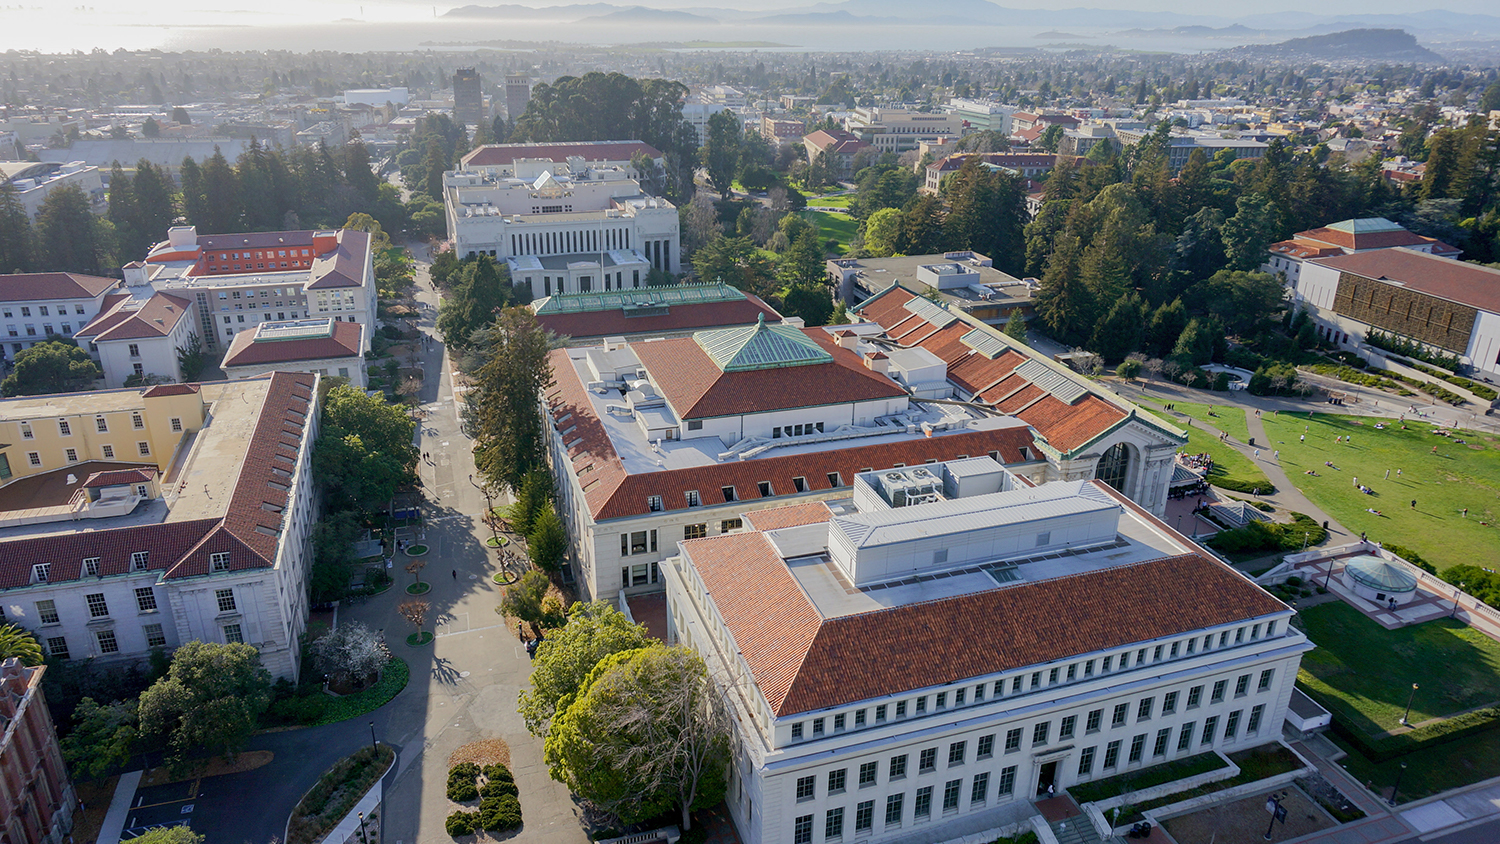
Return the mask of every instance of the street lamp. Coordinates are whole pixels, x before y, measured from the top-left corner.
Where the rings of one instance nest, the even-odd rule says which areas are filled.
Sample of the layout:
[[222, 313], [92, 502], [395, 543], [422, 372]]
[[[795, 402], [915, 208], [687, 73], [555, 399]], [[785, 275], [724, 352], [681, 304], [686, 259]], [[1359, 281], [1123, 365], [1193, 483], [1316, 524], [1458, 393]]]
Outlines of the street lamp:
[[1388, 804], [1393, 807], [1397, 805], [1397, 796], [1399, 791], [1399, 787], [1403, 774], [1407, 767], [1407, 762], [1400, 762], [1400, 767]]
[[378, 742], [376, 738], [375, 727], [374, 722], [370, 720], [369, 725], [372, 741], [372, 749], [378, 756]]
[[1420, 686], [1416, 683], [1412, 683], [1412, 689], [1405, 711], [1399, 723], [1403, 726], [1409, 726], [1408, 718], [1415, 694]]
[[368, 844], [368, 839], [366, 838], [364, 824], [364, 812], [358, 812], [360, 841], [364, 844]]
[[482, 486], [474, 481], [473, 474], [468, 474], [469, 482], [484, 495], [486, 502], [486, 513], [485, 520], [491, 528], [492, 532], [493, 545], [498, 548], [500, 544], [497, 531], [494, 520], [492, 497], [490, 489], [486, 486]]
[[1275, 822], [1280, 818], [1285, 823], [1286, 812], [1280, 803], [1289, 795], [1286, 791], [1278, 795], [1273, 794], [1268, 798], [1266, 807], [1271, 816], [1268, 823], [1268, 827], [1263, 839], [1267, 841], [1271, 840]]

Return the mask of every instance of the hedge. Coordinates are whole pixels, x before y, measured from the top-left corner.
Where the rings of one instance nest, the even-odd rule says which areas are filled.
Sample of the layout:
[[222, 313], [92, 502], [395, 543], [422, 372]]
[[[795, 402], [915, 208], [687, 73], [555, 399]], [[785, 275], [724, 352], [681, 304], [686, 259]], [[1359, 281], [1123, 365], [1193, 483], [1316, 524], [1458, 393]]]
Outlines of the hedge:
[[1244, 527], [1222, 531], [1210, 538], [1207, 544], [1214, 549], [1226, 554], [1235, 554], [1300, 550], [1303, 546], [1319, 545], [1327, 536], [1326, 528], [1305, 514], [1293, 512], [1291, 523], [1281, 523], [1253, 521]]
[[471, 762], [463, 762], [450, 769], [447, 780], [446, 793], [449, 800], [461, 803], [477, 799], [480, 795], [476, 782], [481, 772], [479, 766]]
[[1227, 767], [1228, 763], [1216, 753], [1208, 752], [1167, 763], [1156, 765], [1137, 772], [1122, 774], [1070, 787], [1069, 792], [1078, 803], [1096, 802], [1127, 793], [1181, 780]]
[[1417, 359], [1453, 371], [1459, 367], [1459, 358], [1455, 355], [1448, 355], [1432, 351], [1418, 341], [1398, 336], [1388, 335], [1378, 330], [1371, 329], [1365, 336], [1365, 342], [1378, 348], [1408, 357]]
[[1493, 401], [1500, 396], [1493, 388], [1477, 383], [1469, 379], [1435, 369], [1413, 361], [1406, 361], [1406, 365], [1424, 373], [1442, 379], [1447, 382], [1463, 388], [1484, 400]]
[[[1332, 706], [1324, 703], [1325, 707], [1334, 712], [1333, 731], [1356, 747], [1360, 753], [1372, 762], [1381, 763], [1430, 747], [1449, 743], [1468, 736], [1490, 731], [1500, 726], [1500, 708], [1487, 708], [1452, 717], [1398, 734], [1373, 737], [1347, 723]], [[1321, 696], [1311, 689], [1303, 688], [1304, 692], [1316, 698]]]
[[349, 813], [366, 792], [377, 784], [394, 759], [394, 750], [388, 745], [381, 745], [377, 748], [366, 747], [334, 764], [303, 797], [294, 810], [288, 824], [288, 844], [309, 844], [324, 835]]

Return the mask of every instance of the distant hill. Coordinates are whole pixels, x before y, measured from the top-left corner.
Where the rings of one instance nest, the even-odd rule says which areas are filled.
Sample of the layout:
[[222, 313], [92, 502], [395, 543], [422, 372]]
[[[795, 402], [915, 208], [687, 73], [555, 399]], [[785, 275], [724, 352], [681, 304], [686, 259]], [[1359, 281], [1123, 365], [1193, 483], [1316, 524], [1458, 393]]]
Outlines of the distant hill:
[[1414, 35], [1398, 29], [1354, 29], [1341, 32], [1293, 39], [1275, 44], [1239, 47], [1235, 52], [1244, 54], [1290, 58], [1304, 56], [1323, 59], [1383, 60], [1393, 62], [1414, 62], [1441, 63], [1445, 61], [1442, 56], [1419, 45]]
[[584, 18], [580, 21], [628, 23], [690, 23], [715, 24], [720, 23], [717, 19], [684, 11], [656, 9], [638, 6]]
[[1139, 36], [1200, 37], [1251, 37], [1265, 34], [1264, 31], [1251, 29], [1241, 24], [1234, 24], [1226, 27], [1213, 27], [1197, 25], [1180, 26], [1168, 29], [1135, 29], [1123, 31], [1120, 35]]
[[843, 10], [834, 12], [789, 13], [749, 19], [748, 23], [765, 24], [818, 25], [841, 25], [891, 23], [896, 19], [857, 16]]
[[572, 21], [584, 17], [605, 15], [623, 10], [621, 6], [604, 3], [589, 3], [537, 8], [514, 4], [487, 6], [472, 5], [455, 8], [445, 13], [442, 17], [451, 18], [506, 20], [549, 20]]

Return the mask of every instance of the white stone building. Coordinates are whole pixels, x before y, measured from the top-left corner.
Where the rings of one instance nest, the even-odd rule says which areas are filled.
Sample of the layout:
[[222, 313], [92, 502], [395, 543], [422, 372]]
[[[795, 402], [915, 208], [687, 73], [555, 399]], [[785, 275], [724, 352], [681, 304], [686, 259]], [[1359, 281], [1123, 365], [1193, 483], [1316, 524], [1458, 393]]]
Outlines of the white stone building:
[[[987, 326], [953, 334], [952, 343], [969, 352], [958, 335], [977, 345], [980, 362], [944, 359], [945, 350], [899, 343], [876, 323], [808, 329], [762, 322], [752, 326], [695, 332], [692, 336], [560, 349], [552, 353], [555, 385], [544, 399], [552, 428], [550, 458], [559, 487], [559, 509], [569, 527], [583, 591], [594, 598], [662, 590], [659, 562], [672, 554], [678, 541], [740, 530], [745, 513], [790, 503], [846, 497], [854, 476], [860, 472], [989, 455], [1036, 482], [1100, 477], [1159, 514], [1165, 505], [1172, 456], [1184, 435], [1019, 347], [1002, 344]], [[997, 412], [940, 399], [965, 398], [966, 375], [999, 365], [1008, 381]]]
[[880, 152], [898, 153], [915, 148], [920, 141], [942, 138], [956, 139], [963, 134], [964, 119], [956, 114], [925, 113], [895, 108], [858, 107], [848, 119], [845, 128], [861, 141], [870, 145]]
[[253, 331], [240, 332], [233, 340], [220, 365], [229, 380], [258, 377], [273, 372], [304, 372], [347, 379], [351, 386], [364, 391], [367, 385], [363, 348], [363, 326], [357, 323], [341, 322], [326, 318], [262, 323]]
[[1392, 221], [1382, 218], [1362, 218], [1346, 220], [1294, 234], [1291, 239], [1271, 244], [1267, 262], [1261, 267], [1262, 271], [1283, 276], [1288, 286], [1295, 291], [1303, 264], [1311, 260], [1373, 250], [1401, 247], [1449, 258], [1457, 258], [1462, 250], [1433, 238], [1419, 235]]
[[0, 316], [3, 316], [5, 356], [13, 359], [16, 354], [52, 335], [71, 338], [98, 315], [105, 297], [121, 283], [115, 279], [69, 273], [26, 273], [0, 275]]
[[0, 429], [16, 459], [0, 451], [6, 469], [0, 491], [0, 604], [5, 619], [34, 632], [52, 658], [138, 661], [155, 648], [171, 649], [189, 641], [253, 643], [271, 674], [296, 680], [300, 663], [299, 640], [306, 627], [310, 532], [318, 514], [309, 460], [317, 432], [317, 375], [282, 373], [253, 380], [13, 399], [0, 402]]
[[0, 177], [9, 180], [20, 202], [34, 221], [44, 201], [51, 192], [65, 185], [73, 185], [79, 188], [89, 200], [91, 209], [98, 213], [102, 212], [107, 204], [102, 178], [98, 167], [89, 165], [82, 161], [58, 162], [0, 161]]
[[1028, 817], [1034, 796], [1212, 750], [1240, 750], [1277, 741], [1307, 637], [1289, 624], [1293, 610], [1101, 482], [1055, 482], [1036, 487], [982, 457], [936, 465], [860, 474], [849, 502], [804, 504], [749, 513], [749, 531], [682, 542], [678, 555], [662, 564], [667, 588], [669, 639], [699, 650], [727, 690], [734, 753], [726, 803], [742, 842], [937, 841], [956, 839]]
[[196, 301], [198, 325], [195, 329], [208, 349], [224, 350], [236, 334], [265, 322], [317, 318], [362, 324], [367, 351], [376, 326], [377, 296], [371, 234], [351, 229], [239, 233], [198, 236], [195, 226], [169, 228], [167, 240], [154, 246], [143, 261], [124, 266], [125, 281], [144, 300], [146, 291], [172, 293]]
[[547, 159], [517, 159], [509, 166], [514, 175], [503, 177], [477, 171], [450, 171], [444, 175], [448, 235], [459, 257], [485, 254], [508, 265], [513, 284], [529, 288], [532, 299], [564, 293], [634, 289], [646, 286], [652, 269], [673, 273], [681, 271], [678, 209], [666, 200], [646, 195], [624, 167], [596, 166], [576, 157], [560, 163]]
[[98, 315], [76, 333], [77, 338], [99, 361], [107, 388], [124, 387], [128, 379], [153, 377], [171, 382], [183, 381], [180, 354], [201, 348], [201, 339], [197, 332], [199, 324], [196, 302], [184, 296], [153, 292], [142, 288], [133, 288], [107, 295]]

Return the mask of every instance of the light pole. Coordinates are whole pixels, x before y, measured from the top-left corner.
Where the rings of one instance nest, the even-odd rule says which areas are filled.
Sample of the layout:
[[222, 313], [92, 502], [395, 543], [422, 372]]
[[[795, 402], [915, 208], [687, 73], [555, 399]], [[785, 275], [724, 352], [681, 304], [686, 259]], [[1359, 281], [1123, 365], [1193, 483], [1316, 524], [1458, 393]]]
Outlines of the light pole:
[[1282, 818], [1284, 824], [1285, 812], [1281, 805], [1281, 801], [1287, 797], [1287, 791], [1277, 795], [1271, 795], [1267, 801], [1267, 809], [1271, 816], [1268, 823], [1268, 827], [1263, 839], [1267, 841], [1271, 840], [1275, 822], [1277, 821], [1278, 817]]
[[1388, 804], [1393, 807], [1397, 805], [1397, 796], [1399, 791], [1399, 787], [1403, 774], [1407, 767], [1407, 762], [1400, 762], [1400, 767]]
[[483, 486], [475, 482], [472, 473], [468, 477], [470, 483], [484, 495], [486, 502], [486, 512], [485, 521], [491, 526], [493, 545], [498, 548], [500, 545], [497, 530], [495, 525], [491, 492], [487, 486]]
[[376, 739], [375, 726], [373, 721], [368, 722], [368, 723], [371, 734], [372, 742], [372, 750], [378, 755], [378, 740]]
[[1420, 686], [1416, 683], [1412, 683], [1412, 689], [1405, 711], [1400, 721], [1401, 726], [1409, 726], [1408, 718], [1415, 694]]
[[358, 813], [360, 841], [364, 844], [368, 844], [368, 839], [366, 838], [364, 824], [364, 815], [363, 811]]
[[1460, 597], [1463, 591], [1466, 587], [1466, 583], [1461, 582], [1455, 590], [1454, 599], [1454, 605], [1449, 618], [1456, 618], [1456, 614], [1459, 608]]

